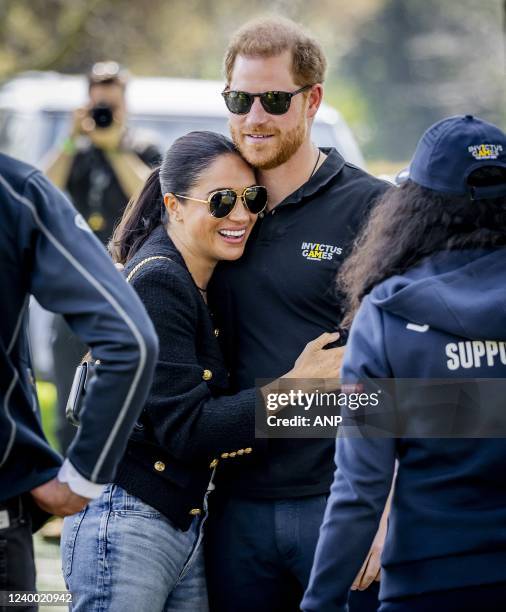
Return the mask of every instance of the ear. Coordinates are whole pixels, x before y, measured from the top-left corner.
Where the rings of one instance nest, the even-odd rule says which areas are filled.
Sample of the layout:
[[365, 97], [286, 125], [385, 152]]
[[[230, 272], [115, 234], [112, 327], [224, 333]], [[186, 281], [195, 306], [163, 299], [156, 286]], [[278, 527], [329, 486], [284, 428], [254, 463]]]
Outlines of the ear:
[[174, 194], [170, 193], [165, 193], [163, 197], [165, 207], [170, 221], [182, 221], [181, 212], [181, 205], [179, 201]]
[[308, 98], [309, 103], [308, 105], [307, 114], [308, 118], [313, 118], [316, 114], [320, 106], [323, 99], [323, 84], [315, 84], [311, 89], [309, 93]]

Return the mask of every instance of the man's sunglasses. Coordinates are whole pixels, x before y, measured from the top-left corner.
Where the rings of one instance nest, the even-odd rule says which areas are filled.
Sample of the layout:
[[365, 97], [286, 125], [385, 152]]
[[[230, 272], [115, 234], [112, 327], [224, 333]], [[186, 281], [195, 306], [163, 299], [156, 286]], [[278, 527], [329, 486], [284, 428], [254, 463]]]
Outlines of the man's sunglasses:
[[281, 115], [286, 113], [290, 107], [292, 97], [312, 87], [312, 85], [307, 85], [293, 92], [275, 91], [269, 91], [261, 93], [250, 93], [242, 91], [226, 90], [222, 92], [226, 105], [229, 111], [234, 114], [246, 114], [250, 111], [256, 97], [259, 97], [263, 108], [267, 113], [275, 115]]
[[176, 197], [208, 204], [210, 214], [216, 218], [225, 218], [231, 213], [238, 199], [242, 199], [247, 209], [254, 214], [259, 214], [264, 210], [267, 204], [267, 189], [263, 186], [253, 186], [245, 188], [241, 195], [232, 189], [221, 189], [210, 193], [207, 200], [193, 198], [177, 194], [174, 194]]

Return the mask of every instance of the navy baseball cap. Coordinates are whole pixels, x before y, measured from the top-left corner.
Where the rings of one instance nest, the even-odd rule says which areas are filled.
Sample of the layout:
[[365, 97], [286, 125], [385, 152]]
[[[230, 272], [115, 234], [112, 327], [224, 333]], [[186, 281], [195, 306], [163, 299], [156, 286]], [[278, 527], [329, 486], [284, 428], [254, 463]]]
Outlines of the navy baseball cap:
[[506, 168], [506, 135], [501, 129], [494, 125], [471, 115], [447, 117], [433, 125], [422, 135], [408, 169], [399, 174], [399, 182], [409, 179], [422, 186], [443, 193], [458, 195], [469, 195], [474, 199], [483, 199], [506, 196], [506, 182], [499, 184], [480, 187], [468, 185], [468, 179], [470, 174], [479, 168], [487, 166]]

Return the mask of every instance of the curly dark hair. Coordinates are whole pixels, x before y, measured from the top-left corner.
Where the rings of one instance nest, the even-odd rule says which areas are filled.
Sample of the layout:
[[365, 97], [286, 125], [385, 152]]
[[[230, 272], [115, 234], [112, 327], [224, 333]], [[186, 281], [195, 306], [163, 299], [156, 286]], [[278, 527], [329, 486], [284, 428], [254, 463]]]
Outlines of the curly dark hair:
[[[341, 325], [345, 328], [349, 326], [364, 297], [379, 283], [391, 276], [401, 274], [424, 258], [438, 251], [474, 248], [490, 248], [506, 246], [506, 197], [482, 200], [474, 200], [467, 196], [448, 195], [428, 189], [408, 180], [399, 188], [393, 187], [386, 192], [373, 210], [365, 228], [355, 243], [351, 254], [342, 266], [337, 279], [337, 289], [345, 295], [345, 315]], [[484, 168], [474, 172], [469, 179], [469, 185], [481, 186], [506, 182], [506, 172], [489, 172]]]

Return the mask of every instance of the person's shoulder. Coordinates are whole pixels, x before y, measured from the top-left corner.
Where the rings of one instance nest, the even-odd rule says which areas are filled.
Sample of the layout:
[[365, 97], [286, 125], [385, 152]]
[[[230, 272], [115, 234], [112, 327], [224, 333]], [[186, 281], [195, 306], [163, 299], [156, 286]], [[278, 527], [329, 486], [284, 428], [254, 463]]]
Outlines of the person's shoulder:
[[192, 280], [185, 268], [176, 261], [155, 256], [151, 256], [140, 260], [130, 272], [132, 276], [130, 283], [138, 295], [157, 329], [165, 329], [167, 325], [173, 325], [175, 321], [191, 321], [194, 326], [200, 315], [199, 305]]
[[381, 194], [388, 190], [392, 185], [386, 181], [374, 176], [365, 170], [349, 162], [344, 163], [341, 173], [341, 181], [348, 182], [356, 187], [359, 187], [370, 192], [376, 192], [377, 194]]
[[45, 210], [48, 214], [46, 220], [51, 220], [51, 216], [58, 210], [62, 210], [62, 206], [70, 206], [62, 194], [49, 180], [42, 171], [31, 165], [6, 155], [0, 154], [0, 189], [3, 202], [16, 207], [22, 205], [25, 211], [37, 209], [39, 215]]
[[41, 174], [40, 170], [29, 164], [4, 154], [0, 153], [0, 176], [4, 185], [4, 187], [17, 193], [23, 193], [26, 182], [35, 176]]
[[[354, 215], [358, 214], [361, 216], [367, 215], [372, 208], [392, 186], [385, 181], [374, 176], [363, 169], [349, 162], [344, 162], [340, 170], [331, 182], [326, 195], [326, 199], [332, 201], [342, 214], [345, 209], [349, 211]], [[343, 201], [347, 201], [347, 205], [343, 210]]]
[[163, 299], [169, 305], [176, 301], [193, 301], [194, 288], [192, 280], [188, 272], [176, 259], [169, 254], [158, 254], [149, 250], [144, 250], [134, 257], [125, 268], [124, 274], [142, 298]]
[[153, 279], [160, 278], [181, 280], [184, 284], [190, 284], [190, 280], [188, 274], [181, 264], [168, 254], [144, 253], [139, 253], [139, 256], [135, 255], [125, 268], [125, 273], [127, 278], [130, 274], [133, 282], [140, 279]]

